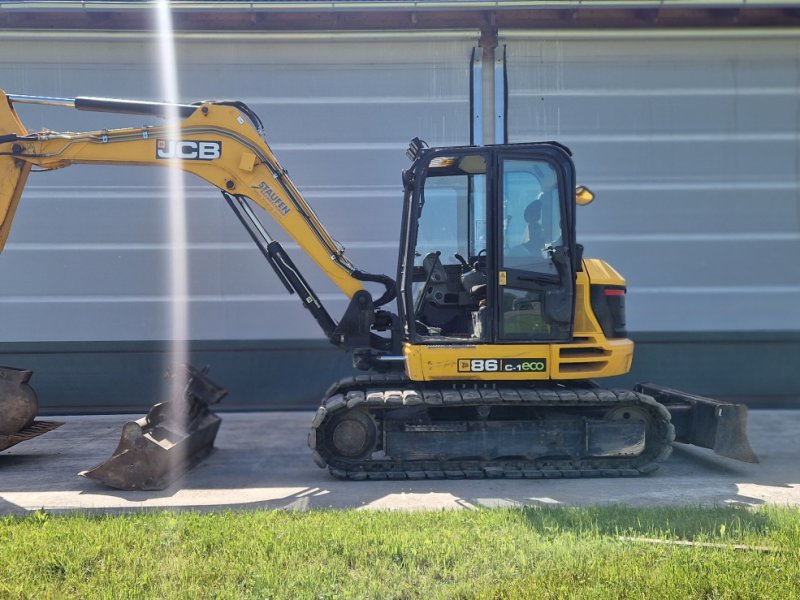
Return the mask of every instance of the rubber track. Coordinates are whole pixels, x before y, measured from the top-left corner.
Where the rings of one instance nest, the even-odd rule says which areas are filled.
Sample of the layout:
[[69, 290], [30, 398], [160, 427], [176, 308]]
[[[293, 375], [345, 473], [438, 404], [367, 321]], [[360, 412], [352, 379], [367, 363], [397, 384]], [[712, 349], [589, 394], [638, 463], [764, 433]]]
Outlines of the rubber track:
[[[451, 384], [437, 385], [412, 382], [398, 374], [349, 377], [331, 386], [313, 420], [308, 439], [316, 463], [339, 479], [364, 480], [515, 478], [630, 477], [654, 472], [661, 462], [670, 456], [675, 435], [668, 410], [650, 396], [628, 390], [610, 390], [587, 385], [581, 386], [551, 385], [544, 387], [513, 382], [463, 387]], [[340, 411], [357, 407], [370, 409], [373, 414], [378, 409], [396, 408], [400, 406], [428, 405], [437, 407], [482, 404], [520, 405], [549, 407], [582, 406], [593, 408], [606, 406], [610, 409], [619, 404], [636, 405], [650, 411], [654, 424], [650, 435], [645, 453], [633, 458], [591, 458], [571, 460], [517, 460], [482, 461], [470, 460], [428, 461], [402, 461], [387, 459], [357, 461], [335, 457], [324, 446], [323, 429], [331, 417]]]

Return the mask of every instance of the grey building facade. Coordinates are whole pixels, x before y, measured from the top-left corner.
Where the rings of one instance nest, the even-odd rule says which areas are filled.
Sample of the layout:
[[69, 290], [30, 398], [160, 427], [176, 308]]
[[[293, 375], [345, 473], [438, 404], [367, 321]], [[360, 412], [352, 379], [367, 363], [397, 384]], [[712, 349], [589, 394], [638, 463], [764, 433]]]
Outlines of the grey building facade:
[[[473, 27], [468, 18], [440, 28], [406, 27], [279, 31], [249, 27], [225, 32], [180, 26], [175, 38], [181, 100], [236, 98], [246, 102], [263, 118], [268, 140], [291, 177], [354, 262], [365, 270], [395, 274], [402, 194], [400, 181], [408, 140], [417, 135], [433, 145], [469, 144], [476, 133], [489, 142], [502, 131], [510, 142], [557, 139], [572, 149], [581, 182], [593, 188], [598, 200], [578, 213], [578, 236], [588, 255], [606, 259], [628, 278], [628, 328], [639, 345], [633, 373], [615, 384], [645, 379], [706, 394], [782, 398], [800, 394], [795, 365], [800, 358], [800, 182], [800, 29], [780, 20], [770, 25], [725, 22], [690, 28], [633, 25], [620, 18], [617, 28], [532, 28], [519, 11], [520, 26], [496, 26], [511, 18], [500, 9], [494, 27]], [[79, 166], [31, 176], [0, 264], [0, 350], [2, 363], [35, 369], [34, 382], [45, 411], [137, 410], [155, 401], [159, 375], [168, 363], [169, 307], [167, 256], [171, 243], [165, 223], [168, 194], [164, 172], [157, 169]], [[198, 180], [187, 179], [190, 341], [194, 363], [211, 365], [212, 375], [231, 390], [228, 408], [312, 407], [330, 381], [351, 372], [348, 356], [328, 346], [296, 298], [287, 295], [215, 190]], [[102, 96], [160, 99], [155, 33], [135, 21], [139, 13], [120, 14], [104, 27], [30, 28], [16, 6], [0, 30], [0, 88], [13, 93], [63, 97]], [[140, 118], [21, 105], [19, 112], [28, 129], [89, 130], [145, 124]], [[334, 316], [343, 313], [346, 299], [296, 250], [294, 256]]]

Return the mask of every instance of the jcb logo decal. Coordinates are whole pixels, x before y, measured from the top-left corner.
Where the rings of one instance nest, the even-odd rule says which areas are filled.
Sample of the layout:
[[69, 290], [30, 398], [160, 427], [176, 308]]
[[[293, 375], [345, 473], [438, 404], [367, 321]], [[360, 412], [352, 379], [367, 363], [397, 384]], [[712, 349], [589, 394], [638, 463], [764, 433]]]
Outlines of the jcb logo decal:
[[208, 160], [214, 160], [221, 157], [221, 142], [211, 141], [175, 140], [169, 140], [157, 139], [156, 159]]
[[544, 372], [547, 370], [546, 359], [542, 358], [532, 358], [528, 359], [458, 359], [458, 372], [483, 372], [490, 373], [494, 372], [517, 373], [524, 373]]

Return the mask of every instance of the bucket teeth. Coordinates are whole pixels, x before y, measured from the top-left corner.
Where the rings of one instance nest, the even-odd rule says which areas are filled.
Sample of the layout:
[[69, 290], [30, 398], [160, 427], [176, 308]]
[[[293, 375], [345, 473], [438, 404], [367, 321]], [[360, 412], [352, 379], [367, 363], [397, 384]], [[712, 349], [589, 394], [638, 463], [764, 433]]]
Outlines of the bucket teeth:
[[222, 419], [210, 410], [209, 404], [218, 402], [227, 394], [226, 390], [211, 380], [206, 374], [188, 365], [182, 365], [179, 371], [187, 378], [181, 394], [171, 400], [154, 405], [145, 417], [126, 423], [123, 427], [119, 444], [110, 459], [91, 469], [84, 471], [78, 475], [98, 481], [109, 487], [124, 490], [160, 490], [167, 487], [211, 452]]

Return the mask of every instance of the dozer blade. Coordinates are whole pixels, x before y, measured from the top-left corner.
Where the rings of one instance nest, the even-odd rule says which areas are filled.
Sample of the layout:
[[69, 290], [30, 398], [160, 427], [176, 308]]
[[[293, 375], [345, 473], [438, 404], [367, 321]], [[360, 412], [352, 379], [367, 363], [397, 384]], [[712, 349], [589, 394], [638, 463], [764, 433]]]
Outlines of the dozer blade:
[[707, 398], [648, 383], [635, 385], [635, 391], [649, 395], [669, 409], [676, 434], [675, 441], [711, 449], [718, 455], [749, 463], [759, 462], [749, 443], [746, 430], [747, 424], [747, 407], [743, 405]]
[[0, 451], [4, 450], [19, 443], [36, 437], [63, 425], [61, 422], [35, 421], [38, 410], [38, 404], [35, 392], [28, 384], [33, 371], [4, 366], [0, 366]]
[[186, 385], [179, 395], [171, 400], [154, 405], [145, 417], [124, 424], [119, 445], [109, 460], [78, 475], [96, 480], [110, 487], [123, 490], [159, 490], [164, 489], [211, 452], [222, 419], [210, 410], [209, 405], [217, 403], [227, 394], [226, 390], [211, 380], [206, 374], [188, 365], [181, 365], [187, 379]]

